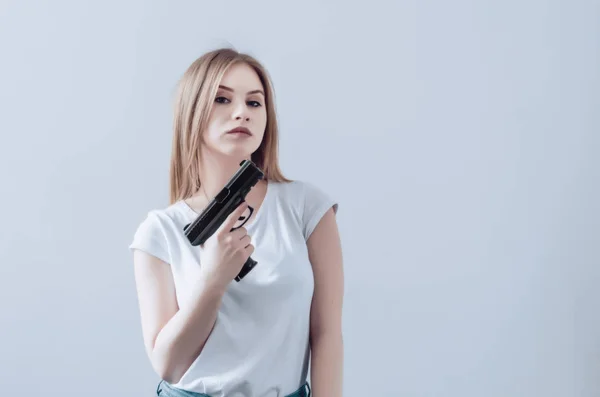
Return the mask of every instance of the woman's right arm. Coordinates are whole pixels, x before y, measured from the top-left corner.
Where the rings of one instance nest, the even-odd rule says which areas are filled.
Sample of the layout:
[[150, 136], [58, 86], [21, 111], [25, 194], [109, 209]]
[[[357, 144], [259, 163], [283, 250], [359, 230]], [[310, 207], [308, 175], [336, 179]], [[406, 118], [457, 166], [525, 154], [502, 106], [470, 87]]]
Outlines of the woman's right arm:
[[170, 265], [163, 261], [140, 250], [134, 250], [134, 269], [144, 344], [153, 368], [162, 379], [170, 383], [177, 383], [200, 353], [214, 326], [219, 306], [225, 289], [217, 284], [204, 283], [200, 278], [194, 287], [189, 305], [180, 310], [177, 303], [173, 278]]
[[170, 264], [141, 249], [134, 249], [134, 269], [142, 327], [145, 348], [154, 369], [162, 379], [170, 383], [178, 382], [201, 352], [215, 324], [222, 298], [229, 284], [255, 249], [245, 228], [241, 227], [231, 230], [236, 222], [248, 207], [245, 202], [233, 211], [213, 235], [204, 244], [204, 256], [200, 274], [192, 288], [189, 304], [182, 308], [178, 308], [173, 277]]

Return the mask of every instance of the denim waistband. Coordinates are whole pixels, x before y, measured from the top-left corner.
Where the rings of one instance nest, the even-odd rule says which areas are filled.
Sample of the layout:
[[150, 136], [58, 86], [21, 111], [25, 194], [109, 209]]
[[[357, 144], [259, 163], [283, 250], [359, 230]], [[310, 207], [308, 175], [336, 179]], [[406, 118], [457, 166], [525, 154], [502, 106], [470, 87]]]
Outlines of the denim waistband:
[[[177, 388], [171, 385], [167, 381], [161, 380], [158, 384], [156, 392], [156, 395], [162, 397], [212, 397], [206, 394], [194, 392], [189, 391]], [[307, 381], [304, 385], [294, 392], [282, 397], [311, 397], [311, 390], [310, 386]], [[246, 396], [249, 397], [255, 397], [253, 396]]]

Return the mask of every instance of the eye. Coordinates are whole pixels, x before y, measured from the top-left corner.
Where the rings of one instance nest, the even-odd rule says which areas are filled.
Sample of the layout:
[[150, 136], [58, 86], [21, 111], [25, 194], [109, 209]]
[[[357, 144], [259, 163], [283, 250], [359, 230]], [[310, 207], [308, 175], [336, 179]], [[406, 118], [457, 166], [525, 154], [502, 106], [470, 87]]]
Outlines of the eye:
[[227, 103], [230, 101], [227, 98], [220, 96], [215, 99], [215, 102], [220, 103]]
[[255, 107], [259, 107], [263, 105], [257, 101], [248, 101], [250, 102], [247, 102], [250, 106]]

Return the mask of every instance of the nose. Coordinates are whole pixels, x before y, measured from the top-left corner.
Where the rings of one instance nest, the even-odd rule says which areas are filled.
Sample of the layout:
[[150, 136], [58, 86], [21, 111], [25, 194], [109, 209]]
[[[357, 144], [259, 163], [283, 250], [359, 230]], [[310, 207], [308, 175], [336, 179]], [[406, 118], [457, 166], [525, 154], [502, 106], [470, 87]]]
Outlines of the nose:
[[249, 111], [245, 103], [239, 103], [234, 109], [233, 115], [235, 120], [239, 120], [250, 121], [250, 116]]

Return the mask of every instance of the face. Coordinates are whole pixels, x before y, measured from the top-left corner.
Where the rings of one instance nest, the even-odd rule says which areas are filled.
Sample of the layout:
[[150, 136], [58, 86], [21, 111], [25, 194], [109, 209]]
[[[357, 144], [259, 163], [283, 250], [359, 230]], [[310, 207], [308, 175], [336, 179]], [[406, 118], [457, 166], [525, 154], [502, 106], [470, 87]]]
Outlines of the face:
[[[265, 103], [264, 89], [256, 72], [248, 65], [244, 63], [239, 63], [233, 65], [227, 70], [222, 79], [214, 101], [207, 128], [204, 132], [204, 141], [207, 149], [217, 153], [243, 158], [247, 158], [259, 148], [263, 138], [267, 121], [267, 115]], [[245, 129], [247, 133], [230, 133], [237, 128]]]

